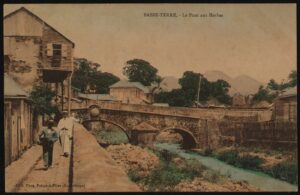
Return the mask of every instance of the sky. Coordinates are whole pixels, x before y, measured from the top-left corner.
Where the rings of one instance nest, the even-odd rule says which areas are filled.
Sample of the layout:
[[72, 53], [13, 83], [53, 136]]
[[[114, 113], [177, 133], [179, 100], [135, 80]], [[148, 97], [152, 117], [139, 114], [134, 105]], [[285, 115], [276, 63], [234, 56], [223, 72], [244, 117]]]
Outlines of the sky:
[[[185, 70], [203, 73], [212, 70], [222, 71], [232, 77], [240, 75], [248, 75], [262, 82], [267, 82], [272, 78], [279, 82], [286, 79], [291, 70], [296, 70], [296, 4], [24, 4], [4, 4], [4, 15], [5, 15], [23, 6], [27, 8], [75, 43], [74, 57], [83, 57], [102, 65], [100, 70], [110, 72], [124, 79], [122, 69], [127, 61], [135, 58], [144, 59], [157, 68], [159, 76], [173, 76], [180, 78]], [[145, 17], [144, 13], [176, 13], [177, 17]], [[207, 17], [182, 17], [191, 13], [201, 15], [207, 14]], [[209, 17], [209, 13], [221, 15], [223, 17]]]

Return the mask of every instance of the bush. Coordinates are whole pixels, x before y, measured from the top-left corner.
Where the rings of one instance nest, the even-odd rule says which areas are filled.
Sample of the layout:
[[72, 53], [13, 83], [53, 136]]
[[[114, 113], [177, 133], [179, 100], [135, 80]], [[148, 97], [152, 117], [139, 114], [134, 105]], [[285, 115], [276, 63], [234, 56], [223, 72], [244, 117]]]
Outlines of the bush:
[[210, 170], [206, 170], [208, 171], [205, 171], [203, 175], [206, 180], [212, 183], [218, 183], [222, 181], [224, 181], [222, 180], [226, 177], [224, 176], [219, 172], [221, 171]]
[[129, 177], [131, 181], [136, 182], [138, 182], [142, 180], [143, 178], [139, 175], [137, 170], [129, 169], [128, 172], [128, 177]]
[[260, 167], [263, 162], [264, 164], [264, 160], [261, 158], [257, 156], [253, 156], [249, 155], [239, 156], [238, 152], [234, 150], [229, 151], [225, 152], [224, 152], [218, 155], [217, 158], [229, 164], [242, 168], [254, 170], [260, 170]]
[[109, 144], [115, 144], [128, 143], [128, 139], [125, 133], [122, 131], [116, 128], [110, 128], [106, 129], [102, 129], [95, 131], [95, 134], [96, 138], [99, 142], [103, 142]]
[[239, 157], [236, 163], [236, 166], [243, 168], [255, 170], [260, 170], [260, 165], [264, 163], [264, 160], [257, 156], [245, 155], [240, 157]]
[[276, 178], [287, 181], [293, 184], [298, 184], [298, 163], [295, 161], [285, 161], [283, 162], [278, 164], [272, 167], [271, 169], [267, 170], [267, 173]]
[[[189, 160], [183, 159], [181, 166], [177, 166], [172, 160], [176, 157], [178, 157], [178, 155], [172, 153], [166, 150], [157, 150], [152, 151], [160, 158], [160, 165], [150, 173], [150, 175], [139, 181], [144, 184], [150, 192], [156, 190], [164, 191], [168, 191], [170, 190], [179, 183], [184, 180], [191, 180], [197, 176], [202, 176], [203, 171], [207, 169], [200, 163], [196, 160]], [[134, 175], [132, 176], [134, 180]]]
[[236, 163], [239, 156], [237, 151], [233, 150], [229, 150], [231, 151], [227, 151], [222, 153], [217, 156], [218, 159], [223, 161], [229, 164], [234, 165], [236, 164], [234, 163]]

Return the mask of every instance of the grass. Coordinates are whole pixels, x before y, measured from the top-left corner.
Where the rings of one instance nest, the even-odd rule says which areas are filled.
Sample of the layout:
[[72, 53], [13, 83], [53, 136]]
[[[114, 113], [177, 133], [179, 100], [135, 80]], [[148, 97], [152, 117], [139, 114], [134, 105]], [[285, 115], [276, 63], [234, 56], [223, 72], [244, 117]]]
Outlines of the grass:
[[297, 159], [293, 159], [287, 160], [275, 165], [270, 168], [262, 168], [262, 166], [261, 166], [265, 161], [265, 160], [257, 156], [247, 155], [240, 156], [238, 151], [236, 150], [228, 150], [230, 151], [223, 152], [215, 155], [218, 159], [223, 161], [234, 166], [242, 168], [247, 169], [264, 172], [275, 178], [286, 181], [292, 184], [298, 184], [298, 166]]
[[298, 184], [298, 165], [297, 161], [284, 161], [280, 163], [265, 171], [267, 173], [275, 178], [281, 179], [293, 184]]
[[240, 156], [237, 150], [231, 150], [229, 151], [223, 152], [216, 156], [218, 159], [223, 161], [234, 166], [247, 169], [256, 170], [260, 170], [261, 165], [264, 163], [264, 159], [261, 158], [257, 156], [247, 155]]
[[95, 131], [94, 133], [96, 137], [97, 141], [104, 143], [111, 144], [117, 144], [128, 143], [128, 139], [125, 133], [121, 130], [117, 128], [113, 127], [109, 127], [105, 129], [100, 129]]
[[215, 183], [220, 181], [223, 177], [219, 172], [213, 171], [208, 169], [204, 166], [198, 161], [193, 159], [181, 159], [180, 164], [175, 162], [174, 159], [178, 157], [177, 155], [170, 152], [166, 150], [152, 150], [160, 159], [160, 163], [158, 167], [151, 171], [151, 173], [146, 177], [140, 177], [138, 174], [138, 170], [129, 170], [128, 174], [129, 178], [133, 181], [141, 184], [146, 187], [147, 191], [157, 191], [155, 190], [164, 191], [172, 191], [177, 184], [183, 181], [189, 180], [190, 181], [197, 177], [203, 177], [211, 182]]

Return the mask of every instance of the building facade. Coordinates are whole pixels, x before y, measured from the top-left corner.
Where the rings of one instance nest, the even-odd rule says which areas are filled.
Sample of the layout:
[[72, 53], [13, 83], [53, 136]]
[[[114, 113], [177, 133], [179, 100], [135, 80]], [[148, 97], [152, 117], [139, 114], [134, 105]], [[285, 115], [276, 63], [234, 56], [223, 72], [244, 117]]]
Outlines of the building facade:
[[11, 78], [6, 74], [4, 76], [4, 130], [5, 140], [4, 144], [5, 152], [5, 166], [7, 166], [13, 161], [18, 159], [24, 151], [28, 148], [33, 144], [36, 133], [33, 127], [32, 118], [33, 120], [32, 108], [29, 100], [28, 99], [28, 94]]
[[110, 92], [109, 92], [112, 97], [115, 97], [115, 99], [122, 102], [122, 103], [129, 104], [151, 104], [152, 96], [148, 87], [142, 85], [141, 83], [137, 82], [131, 82], [123, 80], [116, 83], [110, 86]]
[[[29, 92], [35, 84], [47, 83], [52, 86], [53, 90], [62, 94], [66, 94], [70, 99], [71, 93], [70, 77], [73, 70], [73, 59], [74, 43], [67, 38], [43, 20], [25, 8], [23, 7], [3, 17], [4, 19], [4, 56], [5, 60], [4, 65], [5, 72], [7, 72], [25, 91]], [[62, 97], [59, 102], [63, 105]]]

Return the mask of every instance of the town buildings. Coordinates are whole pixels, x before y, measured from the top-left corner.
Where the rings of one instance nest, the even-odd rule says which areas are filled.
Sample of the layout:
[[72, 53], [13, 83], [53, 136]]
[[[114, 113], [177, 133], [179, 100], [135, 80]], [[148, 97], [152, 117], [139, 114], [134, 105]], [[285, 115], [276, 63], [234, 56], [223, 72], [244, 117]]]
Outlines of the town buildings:
[[19, 158], [24, 150], [25, 150], [33, 144], [34, 138], [36, 136], [36, 132], [34, 131], [32, 119], [33, 119], [31, 103], [28, 99], [28, 95], [9, 75], [5, 74], [4, 77], [4, 114], [5, 148], [5, 166], [9, 165], [13, 161]]
[[110, 90], [109, 94], [117, 99], [123, 103], [130, 104], [151, 104], [152, 102], [152, 94], [149, 88], [145, 86], [138, 82], [131, 82], [124, 80], [122, 80], [110, 86]]
[[55, 100], [60, 109], [70, 109], [71, 91], [71, 76], [73, 69], [73, 54], [75, 44], [43, 20], [33, 13], [22, 6], [21, 8], [5, 16], [3, 23], [4, 28], [3, 32], [4, 50], [4, 66], [5, 76], [4, 95], [5, 147], [5, 164], [6, 166], [19, 157], [25, 149], [32, 145], [38, 132], [42, 127], [42, 116], [33, 113], [30, 101], [28, 99], [28, 95], [35, 85], [45, 84], [51, 87], [56, 94]]
[[277, 121], [284, 121], [297, 122], [297, 87], [293, 87], [293, 88], [288, 89], [275, 99], [274, 104], [274, 111], [273, 109], [274, 115], [274, 119]]

